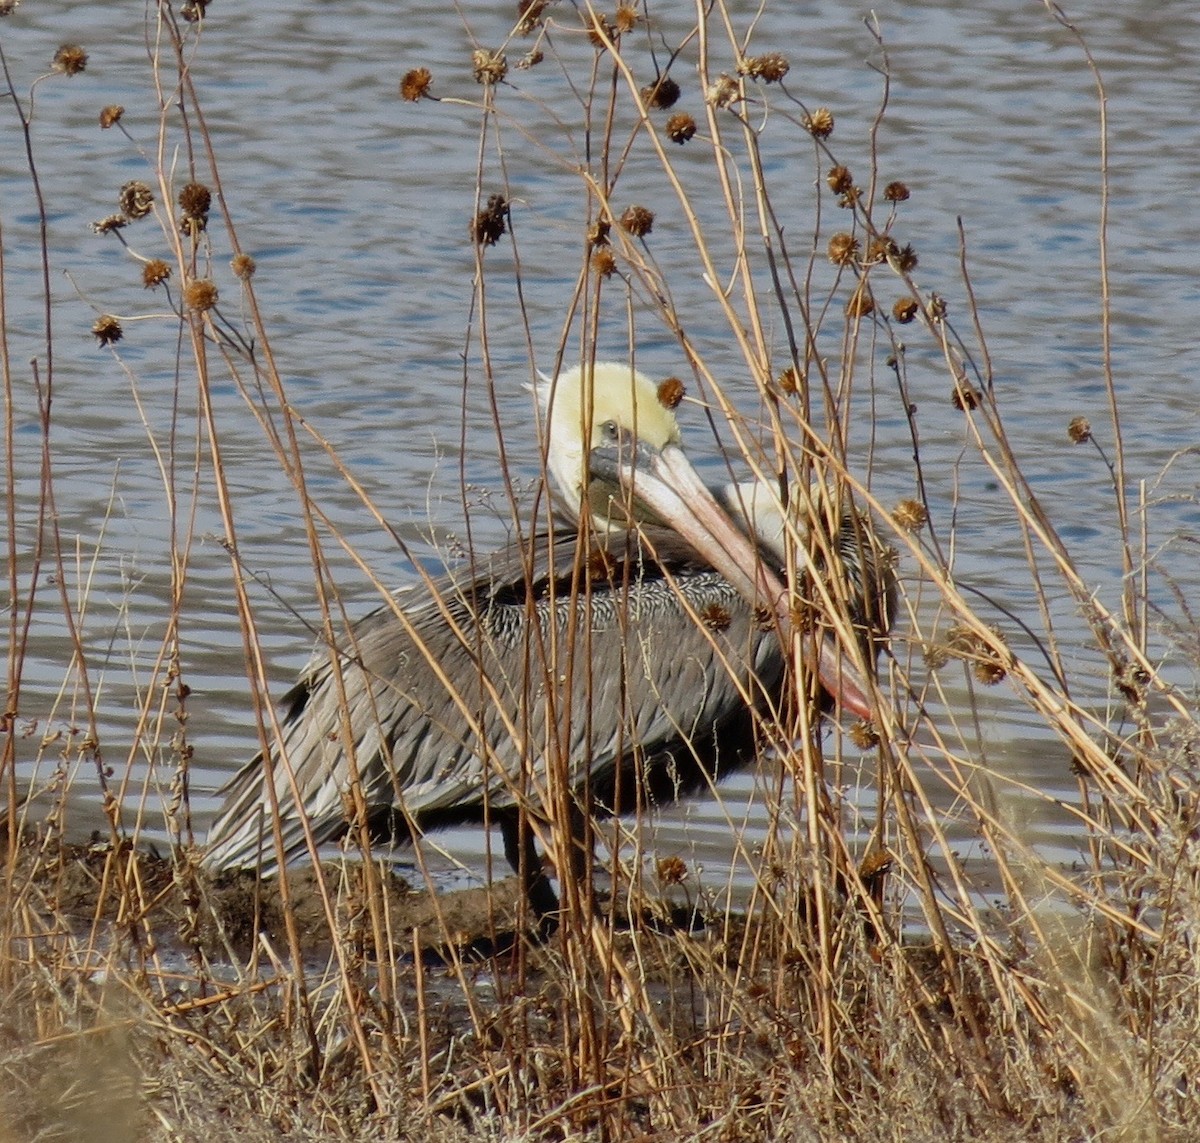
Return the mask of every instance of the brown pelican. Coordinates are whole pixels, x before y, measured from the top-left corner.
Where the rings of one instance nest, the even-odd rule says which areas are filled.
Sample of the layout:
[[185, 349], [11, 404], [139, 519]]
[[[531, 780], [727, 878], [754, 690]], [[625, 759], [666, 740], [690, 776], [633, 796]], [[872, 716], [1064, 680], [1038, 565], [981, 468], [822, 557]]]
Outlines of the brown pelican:
[[[597, 363], [589, 370], [573, 369], [536, 387], [546, 433], [546, 465], [575, 524], [522, 541], [441, 577], [416, 601], [386, 605], [354, 624], [336, 657], [319, 650], [282, 702], [281, 739], [243, 767], [223, 791], [226, 801], [209, 834], [208, 868], [257, 867], [266, 872], [349, 831], [347, 789], [356, 770], [372, 838], [404, 841], [428, 830], [469, 820], [499, 824], [508, 861], [523, 876], [527, 897], [543, 924], [558, 906], [522, 818], [547, 821], [549, 760], [556, 758], [572, 789], [615, 808], [675, 797], [754, 758], [754, 711], [775, 706], [781, 693], [790, 636], [789, 596], [779, 578], [786, 527], [775, 496], [754, 482], [711, 493], [681, 451], [678, 425], [651, 382], [628, 366]], [[844, 564], [855, 567], [853, 619], [872, 662], [871, 634], [883, 636], [891, 619], [893, 580], [880, 544], [857, 515], [838, 535]], [[809, 656], [823, 686], [844, 709], [869, 717], [863, 681], [827, 641], [809, 635]]]

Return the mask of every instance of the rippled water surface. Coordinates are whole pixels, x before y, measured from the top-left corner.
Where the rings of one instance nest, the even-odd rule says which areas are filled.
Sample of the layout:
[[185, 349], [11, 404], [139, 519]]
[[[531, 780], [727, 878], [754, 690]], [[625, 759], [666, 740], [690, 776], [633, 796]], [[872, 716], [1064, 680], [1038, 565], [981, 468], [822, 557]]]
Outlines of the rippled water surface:
[[[438, 96], [480, 99], [469, 65], [472, 46], [498, 44], [512, 23], [509, 5], [382, 4], [213, 3], [193, 72], [239, 240], [258, 262], [255, 288], [289, 400], [329, 443], [422, 561], [463, 542], [488, 547], [506, 535], [489, 391], [480, 364], [474, 252], [467, 237], [480, 155], [477, 109], [399, 101], [397, 80], [410, 66], [430, 67]], [[181, 628], [198, 829], [215, 806], [210, 792], [253, 751], [256, 738], [221, 520], [215, 503], [190, 364], [177, 367], [161, 296], [141, 289], [139, 263], [88, 224], [114, 211], [120, 185], [150, 175], [157, 121], [140, 4], [29, 3], [0, 23], [0, 42], [22, 93], [63, 41], [88, 47], [87, 72], [38, 85], [32, 139], [48, 212], [54, 321], [54, 509], [75, 594], [106, 764], [159, 797], [142, 759], [125, 768], [135, 708], [161, 642], [170, 581], [170, 535], [192, 544]], [[1109, 474], [1094, 452], [1067, 444], [1066, 422], [1084, 413], [1113, 452], [1104, 385], [1099, 277], [1100, 143], [1094, 82], [1077, 45], [1037, 3], [991, 0], [971, 5], [877, 3], [892, 84], [878, 141], [880, 176], [909, 183], [902, 233], [920, 249], [919, 283], [948, 297], [964, 336], [973, 341], [959, 272], [961, 219], [973, 289], [1006, 423], [1036, 492], [1105, 602], [1115, 607], [1121, 586]], [[1112, 351], [1132, 495], [1149, 501], [1147, 546], [1185, 600], [1195, 595], [1196, 455], [1195, 337], [1200, 301], [1190, 222], [1200, 156], [1195, 60], [1200, 56], [1200, 8], [1181, 1], [1074, 6], [1108, 94]], [[484, 147], [489, 172], [505, 164], [513, 196], [522, 294], [514, 290], [512, 246], [489, 250], [488, 324], [496, 406], [513, 478], [531, 483], [538, 473], [528, 393], [530, 341], [542, 369], [551, 367], [580, 263], [585, 201], [569, 140], [550, 101]], [[317, 609], [304, 526], [295, 496], [235, 385], [222, 379], [212, 393], [242, 553], [275, 685], [281, 688], [308, 656]], [[964, 419], [948, 402], [946, 372], [925, 339], [914, 338], [908, 361], [931, 507], [954, 546], [958, 578], [1018, 615], [1035, 606], [1019, 540], [987, 469], [964, 457]], [[46, 376], [36, 207], [14, 110], [6, 100], [0, 121], [0, 198], [8, 339], [16, 404], [18, 542], [27, 574], [37, 525], [39, 427], [29, 360]], [[785, 3], [758, 21], [755, 48], [787, 51], [792, 93], [837, 112], [837, 144], [865, 170], [869, 127], [881, 103], [883, 55], [851, 8], [835, 3]], [[52, 565], [45, 562], [20, 708], [21, 781], [50, 782], [56, 751], [37, 744], [82, 718], [59, 688], [72, 660]], [[707, 360], [744, 373], [692, 258], [684, 217], [657, 168], [630, 163], [617, 198], [655, 206], [654, 252]], [[1002, 687], [983, 698], [980, 757], [1037, 787], [1074, 797], [1065, 756]], [[384, 582], [405, 583], [414, 571], [314, 442], [304, 442], [310, 492]], [[691, 850], [710, 867], [729, 866], [730, 815], [750, 848], [765, 836], [764, 811], [742, 811], [749, 775], [728, 786], [726, 804], [695, 802], [667, 819], [664, 845]], [[886, 505], [914, 491], [913, 444], [886, 371], [880, 369], [870, 470], [873, 490]], [[786, 234], [803, 255], [814, 227], [811, 144], [796, 133], [766, 156]], [[640, 365], [657, 376], [685, 372], [675, 340], [651, 320], [638, 319]], [[1047, 855], [1070, 862], [1075, 834], [1039, 803], [1026, 828]], [[79, 835], [103, 823], [95, 770], [76, 774], [70, 830]], [[349, 558], [332, 549], [333, 571], [352, 615], [370, 607], [374, 591]], [[562, 98], [563, 76], [552, 62], [509, 79], [533, 99]], [[96, 345], [88, 329], [101, 311], [126, 319], [119, 359]], [[228, 318], [241, 317], [223, 230], [214, 262]], [[1050, 588], [1068, 660], [1083, 636], [1070, 602]], [[617, 307], [602, 324], [601, 352], [624, 354], [626, 314]], [[167, 256], [150, 219], [124, 232], [139, 255]], [[706, 424], [691, 418], [692, 455], [720, 475]], [[477, 869], [483, 841], [465, 832], [440, 839]], [[684, 35], [690, 11], [662, 6], [661, 27], [670, 43]], [[132, 139], [95, 125], [100, 107], [117, 102]], [[592, 50], [563, 33], [561, 49], [587, 76]], [[689, 111], [701, 111], [693, 70], [676, 65]], [[171, 524], [160, 463], [172, 465], [178, 517]], [[1156, 577], [1157, 602], [1172, 616], [1180, 603]], [[680, 150], [682, 177], [699, 177], [701, 161]], [[461, 505], [463, 484], [473, 508], [468, 538]], [[1192, 678], [1182, 662], [1168, 670], [1177, 683]], [[1100, 674], [1090, 700], [1105, 701]]]

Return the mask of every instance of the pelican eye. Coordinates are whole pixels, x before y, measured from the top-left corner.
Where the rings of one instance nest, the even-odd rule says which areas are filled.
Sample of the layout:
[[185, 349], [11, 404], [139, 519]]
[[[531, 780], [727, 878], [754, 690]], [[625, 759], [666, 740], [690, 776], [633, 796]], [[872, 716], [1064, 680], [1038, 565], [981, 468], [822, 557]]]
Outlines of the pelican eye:
[[600, 427], [601, 434], [604, 440], [611, 443], [616, 443], [620, 437], [620, 432], [619, 427], [616, 421], [611, 419], [602, 423]]

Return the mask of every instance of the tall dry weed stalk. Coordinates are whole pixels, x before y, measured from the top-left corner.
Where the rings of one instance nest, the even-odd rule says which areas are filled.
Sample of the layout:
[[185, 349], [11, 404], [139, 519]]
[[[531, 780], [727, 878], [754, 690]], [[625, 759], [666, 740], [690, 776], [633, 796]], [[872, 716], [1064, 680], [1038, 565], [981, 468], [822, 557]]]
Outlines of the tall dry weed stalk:
[[[883, 168], [878, 137], [892, 97], [886, 43], [873, 21], [880, 105], [865, 139], [843, 130], [785, 44], [759, 43], [758, 24], [719, 0], [669, 43], [654, 8], [623, 4], [612, 12], [526, 0], [506, 41], [476, 45], [456, 76], [434, 74], [415, 59], [399, 87], [409, 115], [478, 120], [473, 295], [463, 318], [463, 384], [485, 388], [502, 459], [506, 451], [499, 390], [522, 380], [499, 368], [494, 345], [525, 341], [531, 372], [609, 354], [618, 329], [632, 360], [646, 341], [666, 342], [738, 476], [753, 473], [827, 522], [795, 540], [789, 578], [853, 647], [843, 580], [804, 573], [838, 565], [832, 515], [850, 503], [871, 514], [897, 550], [905, 586], [901, 618], [882, 668], [874, 722], [840, 731], [818, 721], [797, 653], [797, 693], [759, 727], [765, 767], [776, 767], [766, 844], [735, 843], [755, 878], [737, 907], [673, 854], [645, 863], [643, 820], [594, 821], [551, 743], [547, 788], [521, 790], [536, 823], [578, 821], [605, 865], [613, 904], [598, 909], [593, 870], [573, 873], [577, 829], [540, 830], [561, 879], [565, 923], [548, 948], [523, 943], [480, 968], [443, 900], [432, 899], [429, 929], [405, 928], [385, 869], [369, 859], [368, 813], [352, 756], [347, 811], [365, 861], [336, 873], [317, 867], [304, 904], [292, 878], [250, 892], [249, 942], [242, 942], [197, 865], [191, 796], [188, 664], [181, 629], [200, 497], [218, 511], [262, 752], [281, 735], [256, 603], [239, 551], [240, 509], [222, 451], [230, 418], [251, 414], [294, 495], [311, 565], [318, 642], [336, 663], [354, 640], [331, 568], [336, 555], [375, 575], [309, 485], [310, 464], [331, 462], [382, 529], [385, 516], [325, 438], [290, 405], [258, 299], [253, 258], [242, 246], [191, 64], [203, 50], [208, 4], [150, 5], [145, 36], [159, 124], [142, 177], [120, 188], [122, 214], [98, 223], [139, 259], [180, 384], [198, 409], [194, 442], [157, 433], [137, 370], [121, 360], [122, 320], [102, 312], [92, 331], [124, 367], [161, 476], [171, 584], [131, 743], [99, 743], [94, 680], [79, 623], [88, 605], [88, 561], [55, 526], [55, 352], [61, 341], [32, 121], [37, 87], [86, 69], [86, 52], [66, 47], [28, 90], [6, 55], [5, 137], [21, 145], [40, 228], [44, 327], [32, 365], [14, 360], [8, 342], [5, 263], [0, 259], [0, 339], [5, 407], [8, 675], [0, 776], [5, 791], [0, 1066], [29, 1101], [0, 1102], [2, 1121], [16, 1134], [63, 1138], [71, 1123], [37, 1079], [46, 1059], [97, 1077], [91, 1043], [120, 1044], [122, 1099], [146, 1137], [191, 1137], [223, 1115], [257, 1139], [260, 1123], [317, 1137], [754, 1138], [1072, 1138], [1111, 1130], [1120, 1138], [1184, 1139], [1195, 1107], [1197, 726], [1192, 702], [1167, 684], [1147, 646], [1148, 560], [1124, 475], [1125, 453], [1111, 365], [1108, 424], [1071, 423], [1071, 440], [1096, 450], [1112, 472], [1114, 521], [1126, 575], [1115, 609], [1086, 581], [1008, 438], [962, 232], [959, 281], [927, 283], [919, 265], [923, 236], [906, 228], [904, 171]], [[930, 503], [906, 361], [918, 341], [941, 357], [946, 395], [1022, 538], [1035, 609], [1005, 622], [956, 578], [951, 529]], [[1087, 841], [1087, 864], [1065, 871], [1028, 844], [1020, 818], [1039, 791], [1019, 788], [978, 756], [978, 687], [1007, 685], [1073, 761], [1079, 796], [1063, 809]], [[46, 610], [50, 569], [71, 657], [62, 664], [81, 732], [42, 744], [39, 811], [27, 798], [20, 756], [24, 662]], [[1113, 702], [1103, 709], [1076, 696], [1094, 692], [1056, 636], [1049, 599], [1065, 590], [1084, 617], [1111, 678]], [[879, 410], [900, 411], [911, 436], [910, 495], [886, 500], [872, 467]], [[556, 346], [537, 344], [546, 309], [526, 269], [551, 248], [575, 267]], [[93, 767], [109, 830], [87, 847], [68, 847], [67, 791], [80, 763]], [[548, 243], [511, 172], [540, 164], [575, 183]], [[41, 427], [36, 504], [24, 503], [14, 425], [33, 406]], [[806, 231], [791, 217], [796, 188], [770, 174], [777, 153], [805, 165]], [[502, 463], [514, 529], [549, 520], [548, 500], [530, 503]], [[963, 861], [946, 820], [946, 805], [974, 824], [989, 860]], [[704, 932], [651, 921], [683, 886]], [[148, 823], [165, 821], [170, 853], [151, 861], [138, 848]], [[531, 687], [550, 681], [570, 649], [551, 649]], [[1103, 220], [1097, 283], [1110, 337]], [[232, 382], [243, 402], [235, 411], [213, 393]], [[305, 917], [331, 934], [314, 951]], [[129, 231], [128, 222], [152, 215], [159, 230]], [[391, 585], [373, 581], [404, 624]], [[145, 758], [159, 777], [139, 782]]]

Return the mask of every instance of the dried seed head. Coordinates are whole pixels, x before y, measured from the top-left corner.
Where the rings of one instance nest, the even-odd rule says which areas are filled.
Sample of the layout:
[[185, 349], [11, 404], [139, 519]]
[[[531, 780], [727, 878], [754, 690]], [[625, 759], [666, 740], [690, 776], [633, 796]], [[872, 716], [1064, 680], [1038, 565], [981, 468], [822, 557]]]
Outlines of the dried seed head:
[[848, 301], [846, 307], [846, 317], [860, 319], [868, 316], [875, 310], [875, 304], [869, 288], [865, 280], [859, 283], [854, 293]]
[[189, 183], [180, 192], [178, 198], [180, 206], [186, 217], [196, 219], [206, 218], [211, 206], [211, 193], [207, 187], [198, 183]]
[[699, 618], [702, 624], [711, 631], [719, 633], [728, 629], [732, 622], [732, 616], [727, 608], [717, 603], [710, 603], [701, 608], [698, 613]]
[[859, 243], [850, 233], [837, 233], [831, 237], [828, 247], [828, 256], [830, 261], [836, 265], [847, 265], [851, 263], [857, 258], [859, 251]]
[[827, 175], [827, 183], [831, 190], [839, 194], [843, 194], [853, 186], [853, 177], [849, 169], [841, 165], [836, 165], [830, 169]]
[[681, 145], [686, 143], [694, 137], [697, 129], [695, 121], [692, 116], [686, 113], [677, 113], [669, 118], [665, 125], [665, 131], [668, 137], [674, 142]]
[[831, 135], [834, 128], [834, 116], [828, 108], [822, 106], [803, 118], [803, 126], [815, 139], [826, 139]]
[[880, 263], [897, 255], [899, 250], [895, 241], [888, 236], [884, 235], [872, 238], [867, 251], [866, 262], [872, 265]]
[[256, 270], [256, 263], [253, 257], [244, 253], [240, 253], [231, 260], [231, 269], [235, 277], [242, 281], [248, 281], [254, 274]]
[[128, 219], [122, 214], [113, 214], [92, 223], [91, 228], [96, 234], [103, 234], [113, 232], [122, 228], [128, 223]]
[[894, 304], [892, 311], [894, 319], [901, 324], [907, 324], [913, 321], [920, 308], [919, 300], [910, 296], [900, 297]]
[[528, 35], [540, 24], [542, 15], [549, 5], [549, 0], [519, 0], [517, 5], [518, 19], [516, 30], [520, 35]]
[[1083, 444], [1093, 439], [1089, 421], [1084, 416], [1077, 416], [1070, 421], [1067, 430], [1068, 439], [1074, 444]]
[[477, 213], [472, 221], [470, 230], [473, 241], [479, 246], [494, 246], [506, 232], [509, 202], [501, 194], [493, 194], [489, 198], [485, 207]]
[[930, 299], [926, 308], [926, 313], [930, 320], [936, 322], [944, 319], [947, 312], [947, 306], [945, 300], [939, 295], [935, 294], [931, 294]]
[[707, 103], [717, 108], [724, 108], [740, 98], [740, 91], [737, 81], [731, 76], [726, 73], [722, 73], [708, 87], [705, 97]]
[[839, 197], [838, 202], [839, 207], [845, 209], [852, 209], [860, 202], [862, 195], [862, 191], [860, 187], [856, 186], [851, 186]]
[[101, 128], [106, 129], [110, 128], [119, 122], [124, 113], [124, 107], [120, 105], [109, 105], [102, 109], [99, 118], [99, 124]]
[[912, 245], [907, 243], [895, 256], [895, 265], [898, 270], [903, 273], [910, 273], [915, 270], [918, 264], [918, 257]]
[[544, 60], [544, 53], [539, 49], [532, 49], [516, 63], [517, 69], [530, 69]]
[[616, 260], [610, 248], [605, 245], [594, 249], [592, 256], [592, 269], [600, 276], [606, 278], [611, 277], [616, 270], [617, 266]]
[[614, 579], [617, 565], [610, 555], [601, 548], [594, 548], [588, 554], [585, 567], [587, 577], [593, 582], [609, 582]]
[[686, 393], [686, 388], [682, 380], [673, 376], [666, 379], [659, 384], [657, 390], [658, 401], [666, 409], [673, 410], [678, 407]]
[[87, 68], [88, 56], [86, 52], [81, 46], [73, 44], [67, 44], [59, 47], [53, 58], [52, 65], [55, 70], [72, 77], [82, 72]]
[[935, 671], [944, 667], [949, 662], [950, 656], [947, 647], [937, 644], [929, 644], [924, 648], [923, 659], [928, 669]]
[[784, 393], [788, 395], [794, 395], [800, 391], [800, 383], [796, 368], [789, 366], [780, 373], [777, 379], [777, 386]]
[[184, 215], [179, 220], [178, 228], [181, 234], [196, 241], [199, 235], [207, 230], [207, 215], [197, 216]]
[[113, 344], [121, 339], [123, 335], [122, 326], [116, 317], [109, 315], [103, 315], [92, 325], [92, 332], [96, 337], [100, 346], [105, 346]]
[[896, 203], [907, 201], [911, 195], [909, 189], [903, 182], [897, 181], [893, 181], [886, 186], [884, 190], [884, 200], [891, 202]]
[[152, 192], [148, 185], [143, 182], [135, 180], [126, 183], [121, 188], [119, 194], [119, 203], [124, 214], [131, 219], [139, 219], [149, 214], [153, 206], [154, 200]]
[[638, 205], [631, 205], [622, 215], [619, 221], [622, 228], [635, 237], [641, 238], [650, 233], [653, 227], [654, 215], [649, 209]]
[[643, 100], [649, 107], [661, 110], [669, 109], [678, 101], [681, 91], [679, 84], [668, 75], [661, 75], [655, 83], [648, 84], [642, 88], [640, 93]]
[[897, 527], [906, 532], [916, 531], [924, 526], [928, 520], [928, 511], [922, 503], [913, 499], [904, 499], [898, 503], [893, 511], [893, 519]]
[[188, 308], [197, 312], [204, 312], [213, 308], [217, 303], [219, 295], [216, 285], [210, 279], [196, 279], [189, 282], [183, 291], [183, 301]]
[[472, 55], [473, 71], [477, 84], [492, 85], [502, 82], [508, 71], [505, 55], [502, 51], [492, 52], [482, 48], [474, 51]]
[[850, 727], [850, 737], [855, 746], [862, 750], [872, 749], [879, 744], [880, 737], [876, 728], [873, 723], [864, 719], [859, 719]]
[[742, 58], [738, 65], [738, 73], [769, 84], [781, 81], [791, 68], [786, 57], [779, 53], [769, 53], [764, 55]]
[[686, 863], [679, 856], [668, 856], [660, 859], [657, 864], [657, 876], [660, 884], [665, 886], [681, 884], [686, 878], [688, 872]]
[[610, 41], [614, 38], [616, 33], [614, 28], [606, 16], [598, 13], [589, 19], [585, 14], [585, 24], [589, 41], [593, 47], [599, 51], [603, 51], [607, 47], [606, 40]]
[[608, 245], [611, 228], [611, 222], [605, 218], [600, 218], [593, 223], [587, 233], [587, 240], [590, 246], [594, 248]]
[[432, 75], [428, 68], [420, 67], [408, 71], [402, 78], [400, 85], [400, 96], [407, 101], [416, 102], [427, 96], [430, 87], [432, 83]]
[[201, 21], [205, 15], [210, 0], [187, 0], [181, 7], [180, 12], [183, 19], [188, 22], [193, 23]]
[[977, 661], [973, 666], [973, 672], [976, 678], [981, 684], [989, 686], [997, 685], [1006, 677], [1007, 669], [998, 659], [990, 658]]
[[171, 275], [171, 266], [161, 259], [153, 259], [143, 264], [142, 279], [144, 288], [153, 288], [168, 280]]
[[955, 408], [964, 411], [977, 410], [982, 400], [982, 394], [972, 386], [960, 379], [957, 383], [952, 395], [952, 402]]
[[614, 18], [614, 25], [618, 33], [623, 34], [632, 31], [639, 21], [639, 14], [634, 4], [622, 3], [617, 6]]

